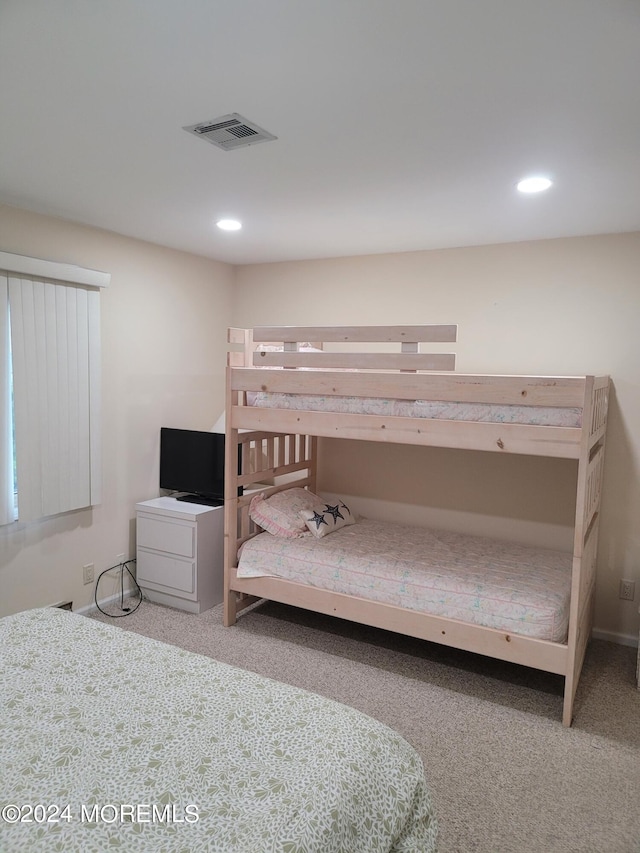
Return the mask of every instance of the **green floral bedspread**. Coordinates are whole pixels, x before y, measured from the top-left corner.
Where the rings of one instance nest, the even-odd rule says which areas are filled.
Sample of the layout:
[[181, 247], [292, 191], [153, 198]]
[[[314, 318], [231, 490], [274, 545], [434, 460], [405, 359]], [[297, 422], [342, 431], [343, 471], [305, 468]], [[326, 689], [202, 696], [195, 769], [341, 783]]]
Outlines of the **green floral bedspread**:
[[183, 852], [218, 851], [245, 853], [373, 853], [380, 851], [427, 853], [436, 849], [437, 827], [419, 756], [401, 736], [380, 723], [342, 704], [63, 610], [37, 609], [0, 619], [0, 851], [65, 851]]

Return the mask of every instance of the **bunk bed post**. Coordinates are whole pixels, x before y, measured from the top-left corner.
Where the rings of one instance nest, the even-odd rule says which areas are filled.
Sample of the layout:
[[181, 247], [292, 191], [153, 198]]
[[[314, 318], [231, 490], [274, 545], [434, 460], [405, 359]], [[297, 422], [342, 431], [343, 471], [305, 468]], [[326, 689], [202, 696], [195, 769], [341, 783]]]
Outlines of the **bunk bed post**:
[[593, 617], [600, 500], [603, 474], [604, 451], [609, 379], [605, 377], [586, 376], [585, 381], [585, 393], [582, 417], [582, 435], [578, 465], [570, 614], [568, 634], [568, 649], [563, 708], [563, 726], [570, 726], [573, 718], [573, 706], [578, 682], [592, 628]]
[[253, 355], [255, 348], [253, 338], [253, 328], [245, 329], [238, 330], [243, 334], [244, 358], [244, 367], [252, 367], [253, 363]]
[[238, 511], [237, 484], [237, 460], [238, 430], [231, 428], [229, 421], [233, 397], [237, 397], [237, 392], [232, 393], [230, 389], [230, 380], [227, 376], [226, 408], [227, 416], [225, 446], [225, 500], [224, 511], [225, 519], [224, 548], [224, 613], [223, 620], [224, 626], [228, 627], [236, 623], [236, 592], [230, 588], [230, 569], [234, 565], [237, 545]]
[[252, 347], [251, 330], [232, 328], [228, 330], [228, 344], [241, 344], [243, 348], [242, 352], [233, 351], [228, 353], [226, 372], [225, 410], [226, 414], [225, 433], [225, 494], [224, 517], [224, 550], [223, 554], [224, 572], [223, 624], [228, 627], [236, 623], [237, 612], [237, 593], [230, 588], [231, 568], [235, 565], [238, 535], [238, 491], [237, 476], [238, 430], [232, 428], [230, 423], [232, 407], [238, 403], [238, 391], [233, 391], [230, 375], [232, 367], [250, 364], [250, 354]]

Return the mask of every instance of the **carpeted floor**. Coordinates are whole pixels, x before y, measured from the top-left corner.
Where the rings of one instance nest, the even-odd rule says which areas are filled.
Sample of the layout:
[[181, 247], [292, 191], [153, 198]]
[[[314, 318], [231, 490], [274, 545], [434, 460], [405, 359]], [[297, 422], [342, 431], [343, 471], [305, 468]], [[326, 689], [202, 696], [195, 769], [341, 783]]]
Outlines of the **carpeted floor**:
[[144, 602], [133, 615], [115, 620], [98, 613], [93, 617], [324, 695], [354, 707], [398, 730], [421, 754], [440, 820], [440, 853], [640, 853], [640, 693], [635, 686], [635, 649], [593, 640], [587, 654], [571, 729], [561, 727], [563, 678], [273, 603], [263, 603], [243, 614], [233, 628], [223, 628], [220, 606], [198, 616]]

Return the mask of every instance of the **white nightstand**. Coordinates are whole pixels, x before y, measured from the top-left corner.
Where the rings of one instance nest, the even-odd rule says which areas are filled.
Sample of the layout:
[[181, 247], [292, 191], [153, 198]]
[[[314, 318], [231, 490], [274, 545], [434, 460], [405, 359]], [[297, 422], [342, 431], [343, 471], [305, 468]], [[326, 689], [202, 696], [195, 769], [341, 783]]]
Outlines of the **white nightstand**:
[[137, 561], [136, 566], [137, 582], [149, 600], [198, 614], [223, 601], [223, 570], [224, 506], [213, 507], [179, 501], [171, 497], [160, 497], [136, 504]]

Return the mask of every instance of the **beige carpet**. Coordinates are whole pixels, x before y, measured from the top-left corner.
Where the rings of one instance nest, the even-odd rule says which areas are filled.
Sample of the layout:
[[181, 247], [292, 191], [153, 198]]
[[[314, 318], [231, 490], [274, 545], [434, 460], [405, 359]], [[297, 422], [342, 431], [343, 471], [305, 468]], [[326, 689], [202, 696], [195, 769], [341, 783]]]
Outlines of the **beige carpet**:
[[247, 612], [232, 629], [222, 627], [220, 606], [198, 616], [144, 602], [135, 614], [115, 620], [96, 613], [94, 618], [305, 688], [358, 708], [399, 731], [421, 753], [440, 820], [440, 853], [640, 853], [640, 694], [635, 685], [635, 650], [600, 641], [591, 642], [577, 696], [574, 724], [570, 730], [561, 727], [562, 678], [272, 603], [264, 603]]

